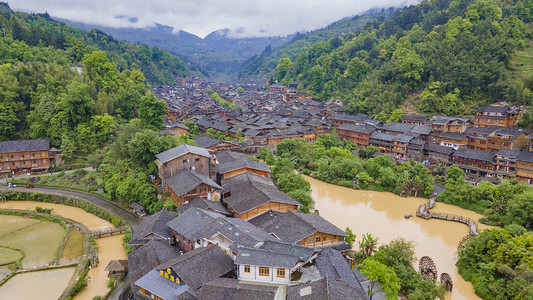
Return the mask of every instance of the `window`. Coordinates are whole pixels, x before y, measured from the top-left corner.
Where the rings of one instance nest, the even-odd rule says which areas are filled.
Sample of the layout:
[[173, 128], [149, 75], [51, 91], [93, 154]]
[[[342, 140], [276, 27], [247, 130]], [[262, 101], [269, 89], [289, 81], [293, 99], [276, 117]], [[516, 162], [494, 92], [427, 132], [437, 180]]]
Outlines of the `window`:
[[326, 240], [326, 236], [323, 236], [322, 241], [325, 242]]
[[314, 243], [314, 241], [313, 237], [310, 237], [308, 241], [309, 241], [309, 245], [310, 244]]
[[183, 163], [187, 163], [187, 159], [185, 159], [184, 158]]
[[259, 276], [269, 276], [269, 268], [267, 267], [259, 267]]
[[321, 241], [321, 237], [316, 237], [316, 242], [320, 242]]
[[277, 268], [277, 277], [280, 278], [285, 278], [285, 269], [283, 268]]
[[244, 268], [244, 273], [250, 273], [250, 265], [245, 265]]
[[197, 158], [196, 157], [195, 162], [199, 162], [200, 160], [201, 159]]

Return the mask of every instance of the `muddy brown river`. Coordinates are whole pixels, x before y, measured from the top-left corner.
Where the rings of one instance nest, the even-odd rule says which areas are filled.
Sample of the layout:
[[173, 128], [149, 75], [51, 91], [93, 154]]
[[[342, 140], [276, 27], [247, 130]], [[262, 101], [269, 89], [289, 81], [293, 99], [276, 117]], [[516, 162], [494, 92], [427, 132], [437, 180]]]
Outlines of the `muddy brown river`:
[[[104, 270], [108, 263], [114, 259], [128, 259], [122, 244], [122, 234], [96, 239], [99, 249], [98, 253], [99, 257], [99, 265], [89, 271], [90, 280], [88, 286], [75, 296], [74, 300], [91, 300], [95, 296], [103, 296], [107, 293], [108, 289], [106, 285], [108, 279], [107, 274]], [[0, 204], [0, 208], [21, 209], [34, 209], [38, 206], [44, 208], [53, 208], [52, 214], [69, 218], [83, 224], [90, 230], [97, 230], [109, 227], [114, 227], [111, 223], [96, 216], [86, 212], [80, 208], [56, 204], [30, 201], [8, 201]], [[1, 296], [10, 291], [26, 290], [29, 286], [38, 286], [48, 277], [38, 273], [44, 272], [35, 272], [35, 276], [30, 273], [17, 275], [10, 279], [4, 286], [0, 287], [0, 299], [16, 299], [14, 298], [5, 298]], [[78, 261], [77, 254], [81, 252], [82, 235], [74, 230], [69, 238], [67, 242], [67, 246], [60, 261], [61, 264], [66, 264]], [[59, 284], [53, 284], [55, 293], [59, 293], [55, 300], [61, 294], [72, 276], [72, 273], [62, 272], [45, 271], [63, 278], [68, 277]], [[37, 223], [37, 221], [29, 219], [28, 226], [32, 222]], [[63, 228], [56, 224], [50, 223], [59, 227], [64, 234]], [[50, 247], [52, 249], [57, 249], [57, 244]], [[40, 299], [31, 297], [29, 298], [18, 298], [21, 299]], [[2, 228], [0, 228], [0, 237], [2, 233]], [[23, 281], [19, 276], [25, 277]]]
[[[303, 177], [310, 182], [315, 206], [320, 215], [342, 229], [348, 227], [358, 236], [353, 248], [356, 248], [363, 234], [368, 233], [379, 238], [379, 244], [385, 244], [398, 237], [415, 242], [415, 252], [418, 259], [423, 256], [430, 256], [435, 262], [439, 275], [445, 272], [451, 275], [454, 284], [452, 293], [447, 295], [447, 299], [480, 299], [474, 292], [472, 285], [468, 282], [464, 281], [457, 271], [455, 264], [457, 260], [457, 246], [462, 237], [468, 234], [468, 227], [461, 223], [433, 219], [427, 220], [415, 217], [406, 220], [403, 215], [410, 214], [414, 215], [419, 205], [426, 203], [427, 199], [408, 197], [401, 197], [391, 193], [355, 190], [326, 183], [307, 176]], [[433, 211], [460, 215], [466, 217], [477, 220], [483, 216], [455, 206], [438, 203]], [[489, 228], [487, 226], [480, 224], [479, 229]], [[418, 270], [418, 264], [414, 268]]]

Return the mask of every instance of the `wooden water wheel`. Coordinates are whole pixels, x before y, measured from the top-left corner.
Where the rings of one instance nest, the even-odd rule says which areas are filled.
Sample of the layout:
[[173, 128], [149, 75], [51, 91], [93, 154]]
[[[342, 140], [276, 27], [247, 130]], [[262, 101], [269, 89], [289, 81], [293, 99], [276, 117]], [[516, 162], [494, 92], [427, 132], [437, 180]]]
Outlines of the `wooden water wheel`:
[[3, 203], [7, 201], [5, 196], [4, 195], [0, 195], [0, 202]]
[[458, 245], [457, 250], [458, 251], [466, 246], [466, 245], [474, 236], [470, 234], [465, 236], [459, 241]]
[[448, 273], [442, 273], [440, 277], [440, 282], [443, 283], [444, 286], [446, 291], [451, 292], [453, 288], [453, 283], [451, 277]]
[[429, 281], [436, 281], [438, 276], [438, 274], [436, 266], [433, 260], [428, 256], [424, 256], [420, 259], [419, 264], [419, 268], [424, 280]]

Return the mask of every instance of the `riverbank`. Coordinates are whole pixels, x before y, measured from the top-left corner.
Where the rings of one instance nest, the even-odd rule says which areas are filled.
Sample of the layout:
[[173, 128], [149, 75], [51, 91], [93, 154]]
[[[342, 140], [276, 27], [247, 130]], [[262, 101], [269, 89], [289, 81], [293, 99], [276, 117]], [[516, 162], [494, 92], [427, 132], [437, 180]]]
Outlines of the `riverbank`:
[[[472, 285], [461, 278], [455, 266], [457, 259], [457, 246], [462, 238], [469, 233], [469, 228], [465, 225], [460, 223], [434, 219], [427, 220], [419, 218], [404, 219], [405, 214], [415, 214], [420, 205], [427, 203], [427, 198], [401, 197], [392, 193], [358, 190], [337, 186], [307, 176], [303, 176], [311, 185], [313, 198], [319, 214], [340, 228], [350, 227], [357, 236], [356, 246], [364, 233], [370, 233], [375, 237], [379, 237], [379, 244], [385, 244], [399, 237], [416, 242], [415, 251], [417, 257], [428, 256], [434, 260], [439, 274], [444, 273], [450, 274], [454, 283], [454, 289], [450, 296], [451, 299], [480, 299], [474, 292]], [[433, 211], [439, 213], [450, 213], [477, 220], [483, 216], [471, 211], [454, 206], [441, 203], [437, 203]], [[479, 229], [482, 230], [490, 227], [480, 223]], [[414, 267], [418, 270], [418, 264]]]

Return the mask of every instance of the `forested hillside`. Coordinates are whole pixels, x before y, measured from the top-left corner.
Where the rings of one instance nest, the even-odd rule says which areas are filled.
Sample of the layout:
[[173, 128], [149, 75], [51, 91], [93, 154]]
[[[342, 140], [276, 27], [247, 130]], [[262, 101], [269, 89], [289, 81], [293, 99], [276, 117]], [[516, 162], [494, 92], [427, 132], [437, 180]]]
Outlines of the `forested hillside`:
[[116, 65], [119, 71], [127, 69], [138, 69], [142, 71], [149, 82], [153, 84], [171, 84], [175, 82], [173, 76], [181, 76], [189, 74], [184, 64], [180, 59], [156, 47], [150, 48], [144, 44], [140, 45], [122, 42], [98, 30], [85, 31], [71, 27], [51, 19], [47, 13], [41, 14], [32, 14], [13, 12], [6, 3], [0, 3], [0, 24], [1, 42], [0, 63], [35, 62], [68, 64], [79, 63], [85, 54], [97, 50], [105, 51], [109, 60]]
[[355, 36], [354, 32], [361, 30], [367, 23], [377, 21], [382, 21], [391, 17], [394, 13], [394, 9], [390, 8], [389, 10], [378, 13], [364, 13], [349, 19], [339, 21], [331, 24], [325, 28], [307, 33], [297, 33], [290, 42], [279, 46], [267, 46], [261, 54], [253, 56], [244, 63], [238, 75], [242, 78], [261, 76], [273, 70], [278, 63], [278, 60], [284, 57], [294, 60], [300, 51], [306, 50], [315, 43], [323, 41], [327, 41], [333, 38], [341, 36], [345, 39], [350, 39]]
[[345, 101], [345, 108], [348, 113], [367, 113], [381, 120], [386, 120], [392, 111], [403, 105], [407, 98], [411, 107], [422, 113], [454, 115], [470, 114], [480, 105], [502, 100], [517, 104], [532, 104], [531, 90], [533, 86], [532, 77], [523, 64], [517, 51], [528, 53], [530, 36], [530, 22], [533, 17], [533, 1], [523, 0], [494, 1], [490, 0], [429, 0], [400, 10], [390, 20], [370, 23], [356, 36], [349, 35], [315, 43], [308, 49], [302, 49], [295, 58], [287, 57], [280, 59], [270, 82], [278, 81], [284, 85], [297, 80], [306, 82], [314, 97], [323, 100], [340, 97]]

